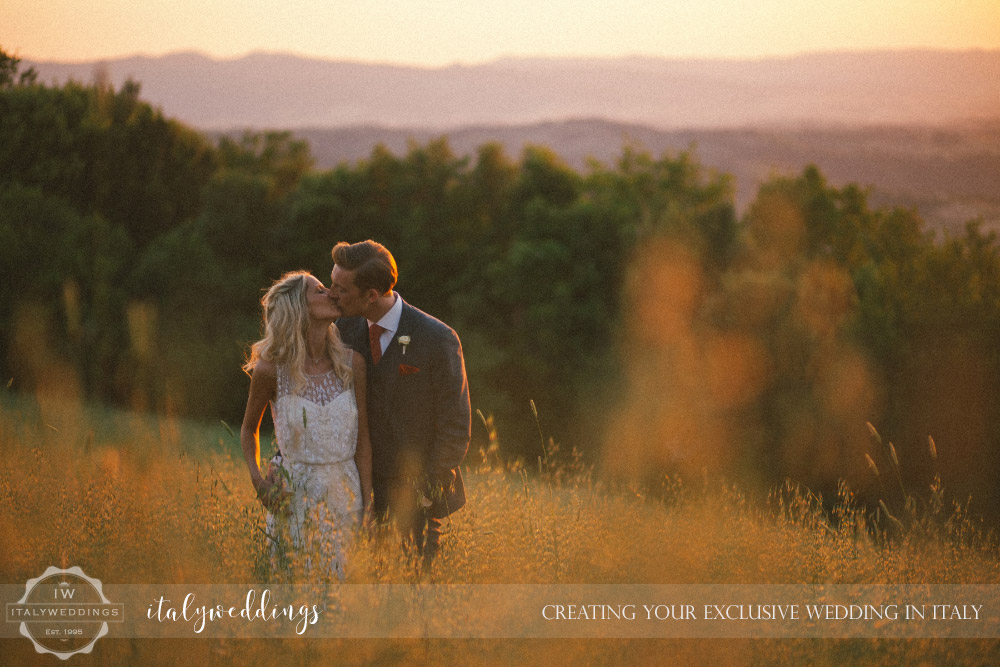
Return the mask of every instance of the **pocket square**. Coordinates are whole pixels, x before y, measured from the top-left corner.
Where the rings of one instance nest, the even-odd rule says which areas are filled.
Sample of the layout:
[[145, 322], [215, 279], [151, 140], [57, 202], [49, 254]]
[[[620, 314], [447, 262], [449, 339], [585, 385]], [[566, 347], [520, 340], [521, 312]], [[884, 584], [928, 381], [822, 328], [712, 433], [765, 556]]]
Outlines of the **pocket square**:
[[421, 370], [417, 367], [404, 364], [399, 364], [399, 375], [409, 375], [417, 373]]

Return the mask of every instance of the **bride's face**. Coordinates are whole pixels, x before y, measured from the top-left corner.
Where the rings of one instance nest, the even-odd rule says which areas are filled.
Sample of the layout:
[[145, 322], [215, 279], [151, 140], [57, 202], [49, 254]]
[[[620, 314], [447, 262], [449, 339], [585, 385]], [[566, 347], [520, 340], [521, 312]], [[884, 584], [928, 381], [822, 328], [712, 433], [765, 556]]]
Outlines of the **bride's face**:
[[313, 320], [326, 321], [335, 319], [341, 316], [341, 311], [330, 298], [329, 290], [314, 276], [307, 276], [306, 297], [309, 317]]

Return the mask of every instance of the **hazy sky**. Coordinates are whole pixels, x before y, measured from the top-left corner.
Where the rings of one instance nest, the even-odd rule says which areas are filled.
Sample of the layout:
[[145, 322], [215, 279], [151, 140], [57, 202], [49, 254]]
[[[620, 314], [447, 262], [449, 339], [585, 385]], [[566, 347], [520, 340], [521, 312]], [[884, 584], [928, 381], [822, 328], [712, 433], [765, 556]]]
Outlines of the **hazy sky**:
[[612, 56], [637, 54], [688, 57], [757, 57], [819, 51], [922, 47], [955, 49], [1000, 48], [1000, 0], [619, 0], [284, 0], [0, 0], [0, 47], [25, 59], [85, 60], [143, 53], [153, 55], [182, 50], [195, 50], [229, 58], [258, 50], [287, 52], [329, 58], [431, 65], [480, 62], [506, 55]]

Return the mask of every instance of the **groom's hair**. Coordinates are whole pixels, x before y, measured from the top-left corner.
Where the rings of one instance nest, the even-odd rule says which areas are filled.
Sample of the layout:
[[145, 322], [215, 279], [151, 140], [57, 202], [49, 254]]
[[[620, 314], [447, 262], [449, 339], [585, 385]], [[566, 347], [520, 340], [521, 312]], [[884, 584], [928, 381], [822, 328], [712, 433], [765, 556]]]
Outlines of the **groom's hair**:
[[346, 242], [341, 242], [334, 246], [331, 253], [334, 263], [344, 269], [355, 272], [354, 283], [363, 292], [374, 288], [381, 296], [387, 293], [395, 286], [398, 276], [397, 265], [391, 253], [381, 244], [370, 239], [362, 242], [350, 244]]

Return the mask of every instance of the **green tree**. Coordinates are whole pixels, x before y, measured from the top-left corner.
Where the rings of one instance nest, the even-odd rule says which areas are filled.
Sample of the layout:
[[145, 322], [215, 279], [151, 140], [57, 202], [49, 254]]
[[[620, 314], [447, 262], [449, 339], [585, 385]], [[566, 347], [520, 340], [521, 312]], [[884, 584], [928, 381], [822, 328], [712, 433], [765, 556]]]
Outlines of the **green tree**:
[[5, 88], [17, 85], [22, 86], [34, 84], [37, 80], [37, 71], [32, 67], [19, 72], [20, 68], [21, 59], [9, 54], [0, 46], [0, 88]]
[[289, 194], [297, 185], [302, 177], [313, 167], [314, 161], [307, 142], [293, 139], [292, 133], [287, 131], [270, 131], [262, 133], [247, 131], [237, 140], [224, 136], [218, 140], [218, 153], [221, 166], [227, 170], [239, 171], [264, 178], [268, 183], [270, 196], [276, 200]]
[[89, 87], [70, 82], [63, 87], [21, 86], [0, 90], [0, 180], [39, 187], [47, 193], [63, 198], [81, 213], [99, 215], [128, 231], [130, 238], [141, 248], [157, 235], [195, 215], [199, 208], [201, 191], [214, 169], [214, 155], [202, 136], [170, 120], [138, 99], [138, 86], [132, 82], [117, 93], [107, 85]]

